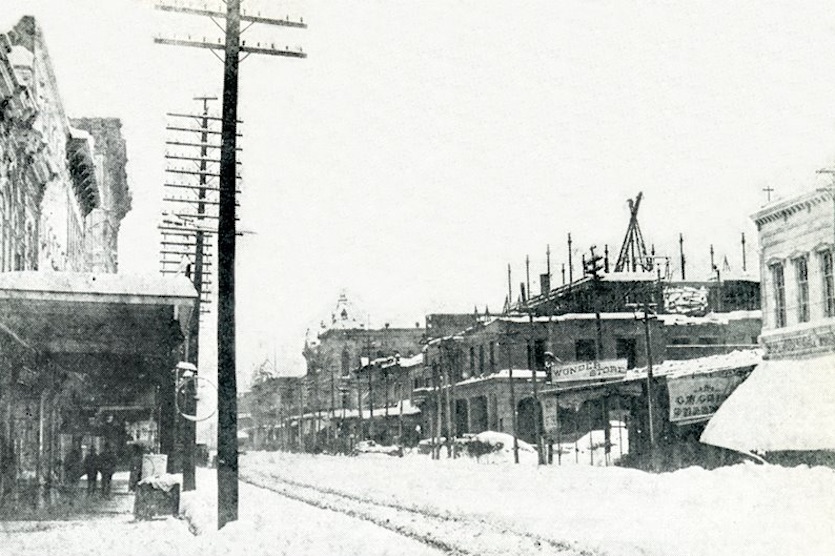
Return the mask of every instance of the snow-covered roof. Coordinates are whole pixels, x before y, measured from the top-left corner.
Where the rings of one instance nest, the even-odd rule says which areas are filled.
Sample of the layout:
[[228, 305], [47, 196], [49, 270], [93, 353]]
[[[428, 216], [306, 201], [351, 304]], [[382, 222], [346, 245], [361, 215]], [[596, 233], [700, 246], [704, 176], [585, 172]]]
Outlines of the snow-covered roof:
[[[421, 413], [420, 409], [409, 400], [403, 400], [388, 407], [389, 416], [399, 416], [402, 404], [402, 415], [412, 415]], [[355, 418], [359, 415], [365, 419], [369, 419], [370, 413], [367, 406], [362, 408], [360, 412], [355, 409], [335, 409], [334, 414], [335, 418]], [[330, 411], [324, 410], [320, 412], [308, 412], [302, 415], [302, 419], [328, 419], [330, 415]], [[375, 417], [380, 417], [384, 416], [386, 410], [385, 406], [374, 407], [373, 413]], [[294, 415], [293, 418], [298, 420], [298, 415]]]
[[[554, 316], [534, 316], [533, 323], [564, 322], [579, 320], [596, 320], [596, 313], [568, 313]], [[494, 322], [508, 322], [524, 324], [532, 321], [528, 315], [515, 315], [513, 316], [497, 316], [486, 322], [486, 324], [490, 324]], [[600, 313], [601, 320], [634, 320], [637, 314], [630, 311], [628, 312], [622, 312]]]
[[657, 315], [658, 319], [662, 321], [665, 325], [689, 325], [712, 324], [727, 324], [731, 321], [750, 319], [762, 319], [762, 310], [739, 310], [730, 312], [718, 313], [710, 313], [704, 316], [689, 316], [681, 314], [661, 314]]
[[167, 276], [156, 274], [139, 275], [135, 274], [32, 271], [0, 272], [0, 298], [28, 297], [34, 294], [85, 294], [93, 300], [110, 296], [129, 296], [139, 298], [196, 298], [197, 294], [191, 281], [183, 275]]
[[[735, 350], [729, 353], [684, 360], [668, 360], [653, 366], [653, 376], [677, 377], [754, 366], [762, 362], [763, 349], [755, 348], [756, 349]], [[647, 377], [647, 367], [627, 370], [624, 381], [635, 380]]]
[[[510, 379], [511, 370], [503, 369], [493, 373], [485, 375], [474, 376], [463, 380], [456, 383], [456, 386], [461, 386], [497, 379]], [[526, 369], [513, 369], [512, 371], [513, 379], [522, 380], [530, 380], [533, 375], [533, 371]], [[547, 377], [547, 372], [543, 371], [536, 372], [536, 377], [545, 380]]]
[[401, 357], [399, 361], [399, 366], [402, 368], [408, 368], [423, 365], [424, 357], [422, 353], [418, 353], [418, 354], [411, 357]]
[[835, 355], [828, 355], [797, 360], [768, 360], [759, 365], [720, 407], [708, 424], [700, 438], [701, 442], [740, 451], [835, 450], [835, 427], [830, 426], [835, 420], [835, 397], [831, 394], [835, 381]]

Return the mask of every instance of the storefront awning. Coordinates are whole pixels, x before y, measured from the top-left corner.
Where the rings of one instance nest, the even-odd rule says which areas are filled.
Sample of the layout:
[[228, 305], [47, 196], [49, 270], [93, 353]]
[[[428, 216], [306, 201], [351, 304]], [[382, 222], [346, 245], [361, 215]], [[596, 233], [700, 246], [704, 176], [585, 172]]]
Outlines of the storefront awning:
[[835, 359], [835, 354], [798, 360], [768, 360], [761, 363], [721, 406], [705, 428], [700, 440], [704, 443], [745, 452], [835, 450]]
[[198, 295], [189, 280], [183, 276], [170, 277], [60, 272], [24, 272], [0, 273], [0, 329], [27, 347], [43, 352], [93, 354], [97, 353], [146, 355], [167, 349], [167, 345], [180, 342], [179, 336], [184, 336]]

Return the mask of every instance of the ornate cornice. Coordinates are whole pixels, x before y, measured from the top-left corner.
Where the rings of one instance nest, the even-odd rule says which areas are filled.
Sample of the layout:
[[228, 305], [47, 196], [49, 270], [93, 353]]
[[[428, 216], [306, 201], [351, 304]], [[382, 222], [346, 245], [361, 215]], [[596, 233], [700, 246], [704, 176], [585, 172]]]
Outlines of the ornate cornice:
[[751, 217], [759, 228], [768, 223], [783, 221], [800, 212], [809, 210], [814, 207], [824, 203], [832, 203], [833, 199], [832, 192], [825, 189], [820, 189], [807, 192], [790, 198], [777, 201], [762, 208]]
[[835, 352], [835, 322], [811, 326], [805, 326], [801, 329], [787, 330], [780, 329], [764, 332], [761, 337], [766, 351], [763, 359], [778, 359], [795, 358], [824, 353]]

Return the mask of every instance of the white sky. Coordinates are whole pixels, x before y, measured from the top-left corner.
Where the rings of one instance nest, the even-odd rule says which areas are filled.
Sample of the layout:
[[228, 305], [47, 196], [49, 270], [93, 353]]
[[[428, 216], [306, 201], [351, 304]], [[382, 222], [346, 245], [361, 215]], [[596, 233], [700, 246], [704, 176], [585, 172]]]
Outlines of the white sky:
[[[304, 17], [308, 31], [253, 27], [247, 39], [305, 48], [307, 60], [252, 56], [242, 64], [240, 111], [244, 170], [243, 227], [257, 233], [238, 240], [238, 372], [247, 377], [253, 364], [277, 350], [281, 368], [301, 373], [304, 330], [327, 314], [343, 287], [363, 304], [375, 325], [413, 326], [429, 312], [471, 312], [474, 305], [500, 310], [507, 289], [506, 264], [513, 264], [514, 297], [524, 276], [524, 255], [531, 254], [532, 279], [544, 270], [546, 244], [551, 243], [554, 283], [560, 283], [560, 263], [566, 262], [566, 232], [572, 232], [578, 257], [593, 243], [617, 251], [629, 220], [626, 200], [644, 191], [640, 220], [646, 240], [676, 258], [679, 232], [685, 233], [688, 278], [707, 278], [709, 244], [740, 270], [740, 232], [747, 234], [749, 269], [756, 257], [756, 230], [748, 216], [764, 202], [766, 185], [783, 195], [827, 182], [814, 171], [835, 161], [835, 15], [830, 2], [733, 2], [641, 3], [625, 1], [507, 2], [481, 1], [243, 2], [274, 16]], [[192, 96], [221, 93], [222, 65], [208, 51], [153, 45], [157, 33], [218, 37], [220, 32], [211, 22], [153, 11], [150, 0], [4, 0], [0, 21], [6, 29], [24, 13], [35, 15], [43, 28], [68, 115], [121, 117], [128, 146], [128, 173], [135, 206], [122, 225], [121, 271], [157, 272], [159, 241], [156, 225], [162, 197], [165, 111], [193, 109]]]

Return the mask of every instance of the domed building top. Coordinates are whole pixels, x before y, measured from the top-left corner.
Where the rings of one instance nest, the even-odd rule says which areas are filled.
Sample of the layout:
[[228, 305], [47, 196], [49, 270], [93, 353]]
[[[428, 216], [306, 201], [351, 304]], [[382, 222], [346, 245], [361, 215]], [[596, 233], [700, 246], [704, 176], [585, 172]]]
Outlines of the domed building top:
[[360, 313], [354, 304], [349, 300], [344, 289], [340, 294], [335, 307], [331, 314], [330, 322], [323, 326], [321, 332], [327, 329], [360, 329], [365, 328], [365, 315]]
[[366, 324], [367, 316], [364, 312], [360, 311], [354, 303], [348, 299], [347, 292], [344, 290], [340, 292], [336, 305], [331, 309], [326, 317], [319, 320], [307, 329], [305, 337], [305, 342], [307, 346], [312, 347], [318, 344], [318, 339], [320, 335], [330, 330], [347, 330], [366, 329]]

